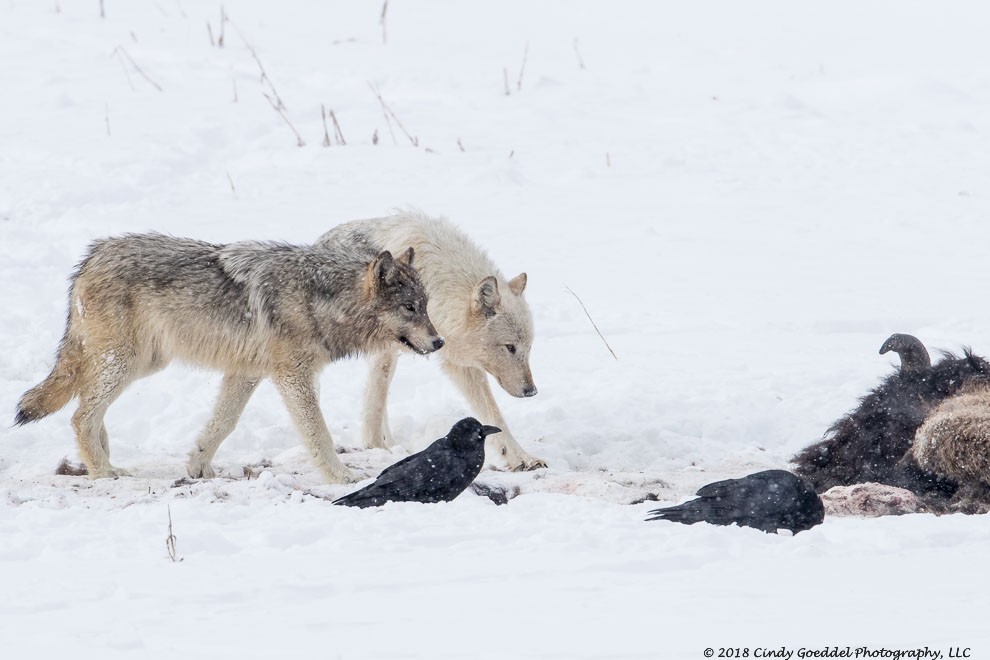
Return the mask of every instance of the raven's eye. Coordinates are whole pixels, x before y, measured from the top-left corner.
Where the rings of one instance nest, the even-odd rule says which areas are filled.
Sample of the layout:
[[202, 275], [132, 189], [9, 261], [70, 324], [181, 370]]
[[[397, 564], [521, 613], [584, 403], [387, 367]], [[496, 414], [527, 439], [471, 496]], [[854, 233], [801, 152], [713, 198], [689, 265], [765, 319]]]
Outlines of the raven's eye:
[[516, 352], [516, 346], [513, 344], [506, 344], [505, 347], [507, 351], [511, 354], [515, 354]]

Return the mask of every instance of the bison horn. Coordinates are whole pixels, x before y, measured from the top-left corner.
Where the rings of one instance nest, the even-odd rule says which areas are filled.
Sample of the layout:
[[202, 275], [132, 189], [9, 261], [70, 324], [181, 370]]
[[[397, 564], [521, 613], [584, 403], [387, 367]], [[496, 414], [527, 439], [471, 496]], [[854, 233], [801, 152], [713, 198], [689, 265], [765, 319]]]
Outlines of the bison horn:
[[895, 333], [886, 340], [881, 347], [879, 353], [884, 354], [891, 351], [896, 352], [901, 359], [901, 372], [918, 372], [931, 367], [931, 361], [928, 353], [921, 341], [912, 335]]

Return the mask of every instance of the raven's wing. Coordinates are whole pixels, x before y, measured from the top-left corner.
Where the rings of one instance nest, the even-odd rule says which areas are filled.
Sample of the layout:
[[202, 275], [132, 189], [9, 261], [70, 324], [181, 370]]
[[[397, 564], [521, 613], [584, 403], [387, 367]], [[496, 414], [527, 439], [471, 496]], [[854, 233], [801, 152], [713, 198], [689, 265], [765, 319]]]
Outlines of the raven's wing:
[[803, 480], [784, 470], [767, 470], [738, 479], [715, 483], [698, 490], [699, 495], [709, 500], [715, 499], [714, 504], [719, 505], [722, 510], [734, 509], [734, 515], [760, 520], [772, 518], [777, 519], [800, 508], [806, 491], [813, 491]]
[[387, 467], [383, 470], [376, 479], [376, 484], [385, 483], [389, 483], [415, 464], [420, 458], [423, 451], [406, 457]]
[[719, 500], [736, 500], [749, 498], [759, 489], [765, 485], [764, 480], [756, 478], [752, 475], [739, 479], [729, 479], [709, 484], [704, 486], [696, 492], [697, 496], [704, 498], [711, 498]]
[[433, 452], [421, 456], [419, 460], [407, 464], [385, 476], [382, 484], [383, 488], [388, 488], [396, 498], [406, 501], [435, 502], [453, 499], [468, 486], [475, 475], [468, 475], [469, 463], [466, 457], [448, 448], [441, 452]]
[[421, 484], [439, 474], [449, 473], [453, 471], [462, 472], [466, 462], [449, 444], [444, 437], [429, 445], [426, 449], [401, 460], [383, 470], [375, 484], [385, 485], [399, 483]]
[[389, 466], [382, 471], [374, 482], [356, 491], [337, 499], [333, 503], [349, 506], [366, 507], [383, 505], [390, 499], [397, 499], [392, 490], [388, 485], [393, 483], [398, 478], [408, 469], [410, 463], [414, 463], [419, 458], [420, 452], [406, 457]]

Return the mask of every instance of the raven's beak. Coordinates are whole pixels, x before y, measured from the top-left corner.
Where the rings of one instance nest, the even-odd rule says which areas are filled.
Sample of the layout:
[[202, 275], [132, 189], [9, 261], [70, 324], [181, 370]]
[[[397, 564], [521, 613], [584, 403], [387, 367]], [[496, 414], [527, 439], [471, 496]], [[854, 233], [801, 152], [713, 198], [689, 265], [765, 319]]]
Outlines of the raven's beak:
[[486, 437], [489, 435], [502, 432], [502, 429], [498, 428], [499, 427], [486, 425], [482, 427], [481, 432], [482, 437]]

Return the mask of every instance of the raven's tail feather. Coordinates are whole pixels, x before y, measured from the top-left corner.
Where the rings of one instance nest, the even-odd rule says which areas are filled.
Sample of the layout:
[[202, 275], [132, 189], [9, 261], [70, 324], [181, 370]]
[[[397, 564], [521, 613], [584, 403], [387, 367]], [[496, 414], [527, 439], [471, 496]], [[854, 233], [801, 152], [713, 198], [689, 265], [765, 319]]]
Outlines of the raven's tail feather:
[[695, 508], [684, 505], [678, 505], [676, 506], [656, 509], [649, 512], [650, 517], [646, 519], [647, 521], [664, 520], [686, 524], [692, 524], [706, 520], [703, 512], [699, 511]]
[[349, 494], [335, 500], [332, 504], [364, 508], [385, 505], [386, 499], [376, 494], [366, 492], [363, 489]]

